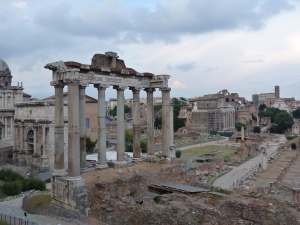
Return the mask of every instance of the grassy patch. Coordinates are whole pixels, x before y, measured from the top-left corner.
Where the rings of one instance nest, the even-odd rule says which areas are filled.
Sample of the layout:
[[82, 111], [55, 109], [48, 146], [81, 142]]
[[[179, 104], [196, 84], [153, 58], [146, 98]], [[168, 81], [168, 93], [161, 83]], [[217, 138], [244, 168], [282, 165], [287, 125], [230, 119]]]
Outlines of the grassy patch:
[[[230, 154], [234, 154], [236, 152], [236, 148], [235, 147], [227, 146], [209, 145], [210, 146], [197, 147], [190, 149], [182, 151], [182, 158], [212, 158], [210, 159], [218, 158], [222, 158], [226, 159], [231, 156], [230, 155]], [[205, 154], [212, 154], [215, 149], [216, 151], [217, 149], [218, 153], [210, 156]]]
[[1, 222], [0, 220], [0, 225], [8, 225], [10, 224], [2, 221]]
[[52, 199], [50, 194], [42, 193], [38, 195], [30, 198], [28, 199], [28, 203], [31, 204], [37, 205], [39, 206], [43, 206], [48, 205], [51, 201]]

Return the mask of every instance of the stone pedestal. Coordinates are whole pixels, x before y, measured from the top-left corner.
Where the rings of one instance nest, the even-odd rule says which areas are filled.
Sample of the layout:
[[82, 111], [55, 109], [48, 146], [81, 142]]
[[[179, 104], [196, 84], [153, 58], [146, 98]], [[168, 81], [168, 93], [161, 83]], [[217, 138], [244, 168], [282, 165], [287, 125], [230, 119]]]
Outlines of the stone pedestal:
[[262, 157], [262, 170], [266, 170], [267, 168], [267, 156], [266, 158], [267, 153], [264, 151], [263, 150]]
[[58, 177], [52, 176], [52, 199], [53, 197], [52, 203], [56, 204], [63, 207], [67, 209], [70, 209], [81, 213], [82, 214], [87, 215], [87, 213], [90, 208], [90, 203], [88, 199], [87, 189], [87, 185], [86, 185], [84, 180], [82, 179], [75, 179], [71, 180], [65, 177]]

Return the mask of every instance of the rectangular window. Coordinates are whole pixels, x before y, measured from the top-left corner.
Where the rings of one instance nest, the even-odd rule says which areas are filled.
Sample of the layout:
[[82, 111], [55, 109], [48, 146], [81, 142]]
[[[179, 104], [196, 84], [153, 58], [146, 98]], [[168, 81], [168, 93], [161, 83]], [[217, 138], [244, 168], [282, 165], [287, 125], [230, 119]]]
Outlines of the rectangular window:
[[90, 122], [89, 118], [86, 118], [86, 128], [89, 128], [90, 126]]

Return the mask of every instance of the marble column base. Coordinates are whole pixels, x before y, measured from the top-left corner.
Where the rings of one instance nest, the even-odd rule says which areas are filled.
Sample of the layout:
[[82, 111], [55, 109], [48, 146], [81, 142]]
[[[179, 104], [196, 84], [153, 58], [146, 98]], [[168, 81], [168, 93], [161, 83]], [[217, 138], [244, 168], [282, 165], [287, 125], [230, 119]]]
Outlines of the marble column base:
[[95, 166], [96, 170], [99, 170], [109, 168], [107, 164], [102, 165], [100, 164], [96, 164], [96, 168]]
[[115, 161], [115, 164], [118, 165], [123, 165], [128, 163], [124, 160], [125, 161]]
[[143, 161], [143, 158], [141, 157], [139, 158], [132, 158], [132, 162], [139, 162]]
[[88, 168], [86, 167], [82, 168], [80, 168], [80, 172], [82, 173], [88, 171]]
[[82, 177], [81, 176], [71, 177], [67, 176], [66, 179], [66, 180], [71, 181], [77, 181], [82, 180]]
[[52, 173], [52, 176], [64, 177], [67, 176], [67, 172], [63, 169], [54, 169]]

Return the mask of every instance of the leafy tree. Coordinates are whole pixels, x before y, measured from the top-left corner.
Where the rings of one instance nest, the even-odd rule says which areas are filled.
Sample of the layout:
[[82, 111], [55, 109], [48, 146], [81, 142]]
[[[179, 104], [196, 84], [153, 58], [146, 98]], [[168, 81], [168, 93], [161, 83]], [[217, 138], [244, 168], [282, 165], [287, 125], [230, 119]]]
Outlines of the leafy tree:
[[293, 118], [298, 119], [300, 118], [300, 108], [297, 108], [296, 110], [292, 112]]
[[263, 110], [268, 107], [264, 104], [262, 104], [258, 106], [260, 107], [258, 108], [260, 112], [261, 111]]
[[292, 127], [294, 123], [292, 116], [289, 113], [285, 112], [281, 112], [277, 114], [276, 114], [275, 118], [275, 122], [278, 126], [281, 131], [281, 133], [285, 132], [283, 131], [289, 128], [293, 128]]
[[[127, 152], [133, 152], [133, 131], [131, 130], [125, 130], [125, 148]], [[142, 150], [143, 153], [146, 153], [147, 151], [147, 142], [143, 140], [140, 141], [140, 146]]]
[[259, 126], [255, 126], [253, 130], [253, 133], [260, 133], [261, 130]]
[[235, 124], [235, 128], [238, 129], [236, 130], [240, 132], [243, 125], [245, 131], [246, 129], [246, 125], [240, 122], [236, 122]]
[[[116, 116], [117, 114], [117, 106], [114, 107], [114, 108], [109, 111], [109, 114], [112, 116]], [[125, 105], [124, 106], [124, 113], [129, 113], [130, 111], [130, 110], [129, 106]]]
[[156, 117], [154, 123], [155, 128], [161, 129], [162, 123], [162, 118], [160, 117]]
[[173, 126], [175, 132], [180, 128], [185, 126], [185, 123], [186, 119], [184, 118], [179, 118], [176, 116], [174, 116], [173, 123], [174, 123]]
[[158, 110], [162, 109], [162, 105], [160, 104], [158, 105], [154, 105], [154, 111], [160, 111]]
[[257, 117], [253, 114], [252, 115], [252, 120], [257, 121]]
[[97, 141], [98, 140], [92, 141], [89, 136], [88, 138], [87, 136], [86, 141], [86, 151], [89, 152], [93, 152], [95, 147], [96, 147]]
[[178, 116], [180, 111], [180, 108], [184, 106], [181, 104], [174, 104], [173, 107], [173, 112], [174, 116]]

